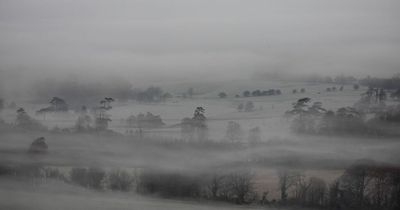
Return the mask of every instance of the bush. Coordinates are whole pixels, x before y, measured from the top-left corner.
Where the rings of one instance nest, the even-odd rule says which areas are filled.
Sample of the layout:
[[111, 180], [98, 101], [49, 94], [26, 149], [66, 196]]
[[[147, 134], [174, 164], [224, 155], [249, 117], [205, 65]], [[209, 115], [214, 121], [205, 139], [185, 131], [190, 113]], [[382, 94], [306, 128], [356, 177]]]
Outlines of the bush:
[[130, 190], [134, 180], [133, 176], [127, 172], [123, 170], [115, 170], [110, 173], [108, 177], [108, 185], [111, 190], [128, 191]]
[[173, 172], [157, 171], [151, 170], [147, 170], [142, 173], [140, 177], [140, 181], [138, 187], [138, 191], [142, 193], [159, 194], [165, 197], [196, 197], [200, 196], [201, 188], [201, 178], [190, 174]]
[[44, 168], [44, 171], [46, 178], [50, 178], [57, 179], [65, 181], [66, 179], [66, 178], [62, 172], [61, 172], [56, 168]]
[[102, 189], [102, 183], [104, 179], [106, 174], [104, 170], [99, 168], [88, 168], [90, 169], [84, 168], [73, 168], [70, 173], [70, 177], [72, 182], [88, 188], [98, 189]]

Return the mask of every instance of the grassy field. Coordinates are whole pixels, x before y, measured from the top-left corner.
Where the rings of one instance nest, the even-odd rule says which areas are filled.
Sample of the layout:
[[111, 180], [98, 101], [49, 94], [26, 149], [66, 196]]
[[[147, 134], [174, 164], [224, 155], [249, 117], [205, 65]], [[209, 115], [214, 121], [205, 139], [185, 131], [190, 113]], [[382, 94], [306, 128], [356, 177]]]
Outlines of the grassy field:
[[[226, 82], [212, 89], [195, 96], [191, 99], [174, 98], [164, 103], [156, 104], [145, 104], [132, 102], [116, 103], [113, 104], [113, 109], [109, 112], [113, 121], [110, 124], [110, 128], [121, 133], [125, 133], [127, 129], [124, 121], [129, 115], [150, 112], [160, 116], [166, 124], [166, 128], [156, 129], [147, 132], [148, 135], [160, 137], [180, 138], [179, 128], [169, 128], [179, 123], [183, 118], [192, 116], [195, 108], [202, 105], [205, 109], [208, 120], [209, 133], [211, 139], [218, 141], [224, 138], [227, 122], [232, 120], [239, 122], [245, 132], [256, 126], [260, 127], [265, 139], [278, 136], [283, 137], [290, 136], [288, 129], [288, 124], [282, 117], [285, 111], [289, 110], [293, 102], [304, 97], [309, 97], [316, 101], [322, 102], [324, 107], [328, 109], [335, 109], [345, 106], [351, 106], [360, 98], [360, 94], [365, 90], [353, 90], [352, 86], [348, 85], [344, 87], [344, 91], [326, 92], [326, 88], [334, 85], [319, 84], [272, 82], [262, 82], [237, 81], [230, 83]], [[30, 115], [35, 117], [45, 125], [51, 128], [56, 126], [62, 128], [74, 126], [77, 116], [75, 113], [61, 114], [48, 114], [45, 116], [34, 116], [35, 111], [48, 105], [45, 104], [26, 104], [21, 102], [22, 106], [27, 110]], [[267, 90], [272, 88], [282, 90], [282, 95], [258, 97], [234, 98], [235, 93], [240, 94], [245, 90], [257, 90], [255, 89]], [[237, 109], [238, 104], [253, 100], [255, 107], [255, 112], [239, 112]], [[9, 122], [15, 121], [15, 110], [5, 110], [3, 114], [3, 119]], [[231, 93], [227, 99], [219, 99], [217, 94], [221, 91], [225, 91]], [[299, 90], [304, 87], [307, 92], [303, 93], [292, 94], [293, 89]]]
[[179, 209], [184, 210], [215, 210], [213, 209], [230, 210], [261, 209], [260, 208], [245, 206], [244, 207], [227, 204], [217, 203], [210, 203], [198, 201], [182, 201], [167, 199], [153, 198], [145, 197], [132, 193], [102, 192], [98, 192], [90, 190], [85, 190], [84, 188], [65, 184], [65, 183], [54, 181], [32, 183], [24, 182], [20, 180], [5, 179], [0, 179], [0, 209], [17, 210], [27, 209], [36, 210], [60, 210], [64, 209], [89, 210], [112, 209], [125, 210], [156, 210], [160, 209], [167, 210], [175, 210]]

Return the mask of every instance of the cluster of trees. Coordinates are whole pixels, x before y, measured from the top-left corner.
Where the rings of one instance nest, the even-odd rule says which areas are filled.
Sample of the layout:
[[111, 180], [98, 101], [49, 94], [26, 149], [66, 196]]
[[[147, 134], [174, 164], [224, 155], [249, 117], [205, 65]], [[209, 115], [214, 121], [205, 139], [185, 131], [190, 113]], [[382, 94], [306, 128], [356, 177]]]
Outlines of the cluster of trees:
[[339, 75], [337, 76], [331, 81], [337, 84], [351, 84], [356, 82], [357, 80], [356, 78], [352, 76]]
[[101, 189], [108, 189], [116, 191], [129, 191], [133, 187], [135, 180], [134, 175], [122, 169], [115, 169], [108, 172], [100, 168], [95, 168], [72, 168], [70, 172], [69, 179], [71, 182], [88, 188], [100, 190]]
[[135, 89], [133, 90], [129, 99], [139, 101], [137, 102], [156, 103], [163, 102], [169, 98], [172, 98], [172, 95], [170, 93], [166, 93], [159, 87], [154, 87], [152, 86], [144, 90], [139, 89]]
[[47, 79], [39, 81], [31, 88], [34, 92], [32, 94], [37, 101], [43, 101], [46, 97], [54, 95], [61, 96], [73, 105], [82, 104], [94, 105], [92, 103], [96, 99], [106, 95], [112, 96], [113, 98], [121, 101], [134, 100], [141, 102], [152, 103], [161, 102], [172, 96], [171, 94], [163, 92], [162, 88], [151, 86], [144, 90], [140, 89], [134, 89], [129, 81], [119, 78], [109, 78], [97, 81], [91, 80], [86, 81], [70, 77], [72, 78], [63, 78], [62, 80], [54, 79]]
[[68, 110], [68, 105], [65, 101], [64, 99], [57, 97], [53, 97], [50, 101], [50, 106], [47, 107], [39, 110], [35, 113], [38, 114], [44, 114], [50, 112], [67, 112]]
[[101, 168], [95, 167], [74, 167], [67, 172], [58, 170], [60, 169], [49, 167], [44, 167], [36, 165], [23, 165], [19, 166], [8, 167], [0, 166], [0, 175], [11, 175], [20, 177], [39, 178], [50, 178], [60, 180], [69, 183], [79, 185], [86, 188], [97, 190], [102, 190], [109, 189], [115, 191], [127, 191], [131, 190], [134, 186], [135, 182], [135, 177], [133, 173], [123, 169], [115, 169], [108, 171]]
[[[386, 94], [383, 89], [372, 89], [371, 87], [353, 107], [341, 107], [335, 111], [327, 110], [322, 107], [322, 103], [318, 102], [311, 103], [311, 98], [303, 98], [294, 103], [293, 104], [293, 108], [284, 114], [288, 117], [292, 117], [292, 129], [297, 132], [304, 133], [342, 134], [370, 134], [379, 135], [383, 133], [378, 128], [374, 127], [373, 122], [400, 122], [400, 105], [385, 106]], [[368, 119], [366, 117], [367, 113], [374, 115]]]
[[148, 112], [147, 111], [146, 115], [142, 113], [138, 114], [137, 116], [133, 115], [129, 116], [126, 120], [126, 122], [129, 128], [158, 128], [164, 125], [165, 125], [160, 116], [161, 115], [153, 115], [152, 113]]
[[[324, 180], [317, 177], [311, 177], [307, 178], [302, 172], [293, 170], [283, 169], [278, 171], [280, 198], [281, 204], [298, 204], [303, 206], [307, 206], [320, 207], [325, 205], [326, 200], [327, 186]], [[289, 197], [289, 193], [293, 194]]]
[[105, 97], [104, 99], [100, 101], [100, 106], [98, 106], [93, 109], [93, 113], [95, 117], [95, 129], [99, 131], [103, 131], [108, 129], [109, 122], [112, 122], [110, 114], [108, 114], [108, 111], [112, 109], [111, 103], [115, 100], [114, 99], [109, 97]]
[[350, 84], [355, 82], [358, 80], [353, 76], [347, 76], [342, 74], [334, 77], [328, 76], [319, 75], [314, 73], [310, 74], [304, 74], [298, 75], [300, 74], [293, 75], [295, 74], [290, 74], [280, 71], [278, 72], [260, 72], [255, 74], [255, 79], [259, 79], [275, 81], [290, 81], [316, 83], [329, 83], [346, 84]]
[[193, 117], [189, 118], [185, 118], [181, 120], [180, 127], [181, 125], [181, 130], [182, 140], [187, 141], [196, 141], [200, 142], [204, 141], [208, 139], [208, 134], [207, 119], [205, 116], [205, 109], [202, 107], [197, 107], [194, 112]]
[[253, 102], [252, 101], [248, 101], [244, 103], [240, 103], [237, 108], [239, 112], [243, 112], [241, 111], [247, 112], [251, 112], [255, 111], [255, 107]]
[[[301, 88], [299, 92], [301, 93], [305, 93], [306, 92], [305, 88]], [[292, 92], [294, 94], [295, 94], [299, 91], [297, 89], [293, 89]]]
[[385, 102], [387, 99], [387, 94], [385, 90], [380, 88], [369, 88], [366, 92], [361, 95], [361, 99], [354, 105], [357, 109], [365, 113], [377, 112], [380, 110], [384, 109], [385, 105], [386, 106]]
[[364, 115], [360, 112], [354, 108], [350, 107], [344, 107], [340, 108], [336, 111], [330, 111], [323, 108], [321, 102], [315, 102], [311, 104], [311, 98], [303, 98], [292, 104], [293, 108], [284, 114], [288, 117], [293, 117], [291, 128], [295, 131], [301, 133], [313, 133], [336, 134], [348, 134], [352, 133], [357, 134], [366, 134], [373, 132], [370, 127], [367, 126], [364, 120]]
[[253, 185], [253, 174], [248, 170], [240, 170], [221, 172], [205, 172], [198, 174], [187, 172], [176, 172], [157, 170], [144, 170], [139, 179], [138, 190], [140, 193], [153, 194], [158, 194], [167, 197], [184, 197], [201, 198], [224, 201], [240, 204], [251, 203], [256, 199], [256, 194]]
[[346, 76], [342, 74], [343, 75], [338, 75], [334, 77], [329, 76], [325, 76], [313, 75], [306, 77], [302, 80], [305, 82], [316, 83], [326, 83], [343, 84], [341, 85], [347, 84], [351, 84], [356, 82], [358, 80], [353, 76]]
[[[334, 85], [333, 87], [327, 87], [326, 90], [328, 92], [335, 92], [337, 89]], [[344, 87], [345, 86], [340, 86], [338, 89], [339, 91], [343, 91]]]
[[46, 129], [41, 123], [30, 116], [28, 114], [23, 108], [19, 108], [16, 112], [17, 113], [15, 122], [15, 126], [18, 128], [20, 128], [26, 130], [44, 130]]
[[[228, 141], [234, 143], [238, 143], [243, 141], [245, 137], [245, 133], [240, 124], [234, 121], [229, 121], [227, 127], [225, 136]], [[259, 127], [255, 127], [253, 128], [252, 128], [248, 131], [247, 140], [250, 144], [255, 144], [260, 143], [262, 139], [261, 135], [261, 131]]]
[[268, 195], [273, 188], [267, 189], [261, 194], [255, 190], [254, 173], [245, 168], [237, 169], [216, 169], [208, 171], [186, 171], [145, 168], [131, 170], [117, 169], [107, 171], [101, 168], [87, 167], [72, 168], [69, 172], [61, 172], [56, 168], [48, 168], [35, 165], [26, 165], [13, 167], [0, 165], [0, 176], [8, 175], [22, 177], [53, 178], [92, 189], [99, 190], [129, 191], [134, 190], [143, 194], [153, 194], [165, 197], [184, 198], [198, 198], [244, 204], [256, 203], [263, 205], [286, 205], [310, 207], [321, 209], [352, 209], [356, 210], [365, 209], [377, 210], [381, 209], [394, 210], [400, 208], [400, 168], [391, 165], [379, 164], [364, 160], [356, 163], [344, 170], [343, 174], [330, 183], [318, 177], [307, 177], [302, 171], [284, 168], [277, 171], [279, 199], [269, 199]]
[[[91, 110], [94, 120], [88, 112], [87, 106], [82, 106], [81, 109], [77, 112], [79, 115], [76, 121], [74, 128], [63, 130], [73, 130], [77, 132], [100, 131], [104, 131], [108, 129], [109, 122], [111, 122], [110, 114], [107, 112], [112, 109], [111, 103], [115, 100], [110, 97], [106, 97], [100, 101], [99, 105]], [[38, 121], [31, 117], [23, 108], [19, 108], [16, 112], [15, 128], [21, 128], [21, 129], [34, 131], [37, 130], [46, 130], [47, 128]], [[39, 110], [37, 113], [44, 114], [49, 111], [53, 112], [60, 111], [66, 111], [67, 106], [64, 100], [57, 97], [54, 97], [52, 101], [53, 105], [47, 108]], [[51, 109], [47, 109], [51, 107]]]
[[219, 98], [226, 98], [227, 96], [228, 95], [224, 92], [221, 92], [218, 94]]
[[253, 97], [262, 96], [281, 95], [281, 90], [277, 89], [270, 89], [268, 90], [257, 90], [251, 91], [247, 90], [242, 93], [243, 98], [244, 97], [248, 97], [253, 96]]
[[328, 186], [324, 180], [316, 177], [310, 177], [307, 179], [305, 175], [298, 171], [284, 169], [278, 172], [280, 195], [280, 201], [284, 204], [288, 204], [331, 209], [398, 209], [400, 206], [400, 168], [391, 166], [380, 166], [369, 163], [367, 164], [362, 162], [353, 165], [346, 169], [342, 176], [339, 177]]
[[391, 78], [375, 78], [369, 77], [369, 76], [365, 78], [360, 80], [360, 84], [368, 87], [375, 88], [390, 90], [399, 90], [400, 88], [400, 74], [396, 74]]
[[329, 203], [331, 206], [352, 209], [396, 209], [400, 208], [400, 168], [392, 166], [378, 165], [368, 162], [363, 161], [348, 168], [341, 177], [338, 178], [335, 183], [331, 186]]
[[36, 139], [31, 143], [31, 144], [28, 151], [31, 153], [46, 153], [48, 148], [48, 146], [45, 141], [46, 139], [44, 137], [40, 137]]
[[[89, 115], [88, 110], [86, 106], [82, 106], [80, 110], [80, 111], [77, 112], [79, 115], [74, 128], [76, 132], [81, 132], [100, 131], [104, 131], [108, 129], [109, 124], [112, 120], [111, 119], [111, 115], [107, 112], [112, 109], [112, 105], [111, 104], [115, 101], [113, 98], [109, 97], [105, 97], [104, 99], [100, 100], [99, 105], [95, 107], [91, 110], [94, 118], [94, 120], [91, 119], [93, 118]], [[94, 121], [94, 125], [92, 125], [93, 123]]]

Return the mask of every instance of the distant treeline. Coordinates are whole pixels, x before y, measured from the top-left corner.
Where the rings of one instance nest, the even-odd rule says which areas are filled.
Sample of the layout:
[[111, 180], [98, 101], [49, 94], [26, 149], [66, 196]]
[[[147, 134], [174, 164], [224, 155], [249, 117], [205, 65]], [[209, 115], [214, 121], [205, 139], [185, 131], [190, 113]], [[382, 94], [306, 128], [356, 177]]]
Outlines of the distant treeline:
[[242, 96], [245, 97], [256, 96], [254, 97], [261, 96], [266, 96], [277, 95], [281, 95], [281, 90], [279, 89], [270, 89], [268, 90], [257, 90], [251, 91], [247, 90], [242, 93]]
[[32, 88], [33, 101], [43, 101], [55, 96], [61, 97], [73, 105], [76, 104], [80, 105], [84, 104], [88, 105], [96, 103], [106, 95], [114, 98], [120, 101], [135, 100], [141, 102], [146, 102], [150, 103], [155, 102], [160, 102], [172, 96], [170, 94], [165, 92], [159, 87], [151, 86], [145, 89], [134, 88], [130, 82], [123, 79], [112, 79], [93, 82], [94, 81], [83, 81], [76, 79], [67, 79], [61, 80], [51, 79], [47, 79], [36, 83]]
[[391, 90], [396, 90], [400, 89], [400, 75], [396, 75], [391, 78], [376, 78], [368, 77], [360, 80], [360, 84], [366, 86], [373, 88], [379, 88]]
[[383, 89], [369, 89], [353, 107], [341, 107], [336, 110], [328, 110], [323, 107], [321, 102], [310, 103], [312, 98], [302, 98], [293, 104], [293, 108], [285, 113], [285, 116], [292, 119], [291, 129], [294, 131], [299, 133], [331, 135], [368, 135], [373, 136], [400, 135], [395, 131], [398, 129], [390, 129], [391, 127], [400, 122], [400, 105], [386, 105], [387, 96]]
[[347, 76], [342, 74], [333, 77], [329, 76], [325, 76], [317, 74], [308, 74], [296, 75], [287, 73], [277, 72], [259, 72], [254, 75], [254, 78], [257, 79], [275, 81], [289, 81], [300, 82], [321, 83], [326, 83], [347, 84], [352, 84], [357, 82], [357, 79], [353, 76]]

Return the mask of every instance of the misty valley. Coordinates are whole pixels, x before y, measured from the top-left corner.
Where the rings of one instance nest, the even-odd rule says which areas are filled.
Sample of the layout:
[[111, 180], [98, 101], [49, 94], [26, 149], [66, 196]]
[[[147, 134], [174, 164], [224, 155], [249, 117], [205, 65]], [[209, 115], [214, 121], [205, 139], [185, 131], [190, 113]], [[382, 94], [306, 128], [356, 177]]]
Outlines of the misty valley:
[[244, 210], [400, 210], [400, 0], [392, 0], [78, 0], [0, 0], [0, 210]]
[[[110, 93], [118, 97], [100, 96], [101, 92], [94, 91], [92, 95], [100, 99], [80, 105], [82, 95], [74, 96], [70, 89], [76, 85], [65, 85], [50, 93], [58, 96], [50, 98], [48, 104], [24, 101], [18, 102], [2, 99], [0, 147], [1, 161], [0, 173], [1, 195], [9, 198], [0, 202], [3, 209], [59, 209], [58, 202], [72, 202], [74, 208], [83, 209], [135, 208], [148, 209], [204, 208], [208, 209], [233, 208], [269, 209], [284, 208], [328, 209], [332, 208], [359, 209], [396, 209], [399, 204], [399, 129], [400, 109], [399, 100], [399, 78], [382, 79], [368, 78], [361, 80], [338, 77], [333, 80], [276, 83], [267, 81], [255, 82], [245, 90], [231, 84], [210, 91], [191, 87], [182, 92], [169, 93], [158, 87], [132, 91], [117, 88]], [[265, 85], [275, 87], [264, 91], [255, 88]], [[72, 93], [65, 98], [61, 96], [63, 92]], [[384, 84], [395, 83], [395, 88]], [[82, 92], [90, 90], [82, 87]], [[91, 199], [81, 199], [87, 196]]]

